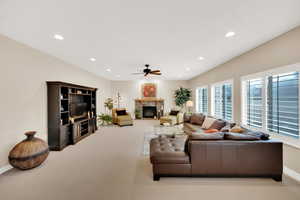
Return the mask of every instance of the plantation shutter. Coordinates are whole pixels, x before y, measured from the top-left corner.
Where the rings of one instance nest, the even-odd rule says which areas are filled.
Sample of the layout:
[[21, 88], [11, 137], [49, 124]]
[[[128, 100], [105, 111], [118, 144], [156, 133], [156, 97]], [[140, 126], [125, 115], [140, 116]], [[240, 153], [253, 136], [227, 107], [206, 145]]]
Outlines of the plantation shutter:
[[246, 87], [244, 88], [246, 91], [246, 101], [245, 108], [244, 108], [246, 112], [244, 117], [244, 121], [245, 121], [247, 125], [251, 127], [262, 128], [262, 118], [263, 106], [262, 93], [263, 83], [262, 79], [252, 79], [254, 80], [250, 80], [246, 81]]
[[267, 96], [267, 127], [269, 131], [281, 134], [293, 136], [298, 137], [299, 135], [299, 72], [292, 72], [294, 73], [282, 74], [268, 77]]

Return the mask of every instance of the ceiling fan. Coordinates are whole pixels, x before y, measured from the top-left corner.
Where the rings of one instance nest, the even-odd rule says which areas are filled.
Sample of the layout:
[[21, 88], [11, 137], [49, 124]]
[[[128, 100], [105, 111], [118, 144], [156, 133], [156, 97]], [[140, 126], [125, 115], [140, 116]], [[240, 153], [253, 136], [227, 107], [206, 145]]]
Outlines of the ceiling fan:
[[145, 70], [144, 68], [143, 72], [137, 73], [131, 73], [134, 75], [144, 74], [144, 76], [146, 76], [150, 74], [155, 75], [161, 75], [161, 74], [160, 70], [153, 70], [149, 69], [150, 65], [149, 64], [145, 64]]

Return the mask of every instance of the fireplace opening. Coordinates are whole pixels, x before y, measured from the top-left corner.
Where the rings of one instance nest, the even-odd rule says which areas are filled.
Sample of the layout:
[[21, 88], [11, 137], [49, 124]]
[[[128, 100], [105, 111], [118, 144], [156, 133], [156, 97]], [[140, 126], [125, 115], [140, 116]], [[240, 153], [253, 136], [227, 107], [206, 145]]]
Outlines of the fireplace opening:
[[143, 106], [143, 118], [153, 118], [157, 117], [157, 111], [156, 106]]

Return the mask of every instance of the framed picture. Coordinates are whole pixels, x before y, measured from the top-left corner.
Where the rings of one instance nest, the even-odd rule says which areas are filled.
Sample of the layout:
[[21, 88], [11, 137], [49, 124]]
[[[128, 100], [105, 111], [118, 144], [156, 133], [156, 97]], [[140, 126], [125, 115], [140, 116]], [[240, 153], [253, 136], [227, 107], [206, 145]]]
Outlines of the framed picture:
[[152, 83], [146, 83], [142, 85], [142, 96], [145, 98], [151, 98], [156, 97], [157, 90], [156, 85], [157, 84]]

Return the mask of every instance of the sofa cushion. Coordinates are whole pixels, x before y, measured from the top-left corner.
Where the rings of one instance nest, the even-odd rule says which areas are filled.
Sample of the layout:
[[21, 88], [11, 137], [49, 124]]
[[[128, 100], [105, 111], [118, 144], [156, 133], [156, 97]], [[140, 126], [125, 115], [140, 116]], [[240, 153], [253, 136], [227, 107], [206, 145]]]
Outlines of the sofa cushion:
[[217, 120], [208, 128], [211, 129], [215, 129], [220, 130], [224, 127], [226, 126], [226, 122], [222, 120]]
[[202, 125], [202, 128], [205, 129], [209, 129], [211, 126], [216, 120], [216, 119], [209, 117], [205, 117], [205, 119]]
[[253, 136], [260, 138], [262, 140], [269, 140], [270, 135], [262, 132], [256, 131], [250, 131], [245, 134]]
[[200, 125], [196, 125], [191, 123], [184, 123], [184, 128], [191, 129], [189, 130], [194, 132], [198, 131], [202, 131], [203, 130], [201, 126]]
[[184, 114], [184, 122], [190, 123], [191, 117], [193, 115], [185, 113]]
[[224, 133], [220, 132], [212, 133], [204, 133], [194, 132], [196, 133], [192, 133], [191, 138], [193, 140], [223, 140], [224, 138]]
[[200, 113], [195, 113], [193, 114], [192, 115], [190, 121], [190, 123], [200, 125], [200, 127], [203, 123], [205, 119], [205, 115], [204, 115]]
[[260, 138], [256, 136], [245, 134], [235, 133], [231, 132], [228, 132], [224, 133], [224, 139], [227, 140], [260, 140]]

